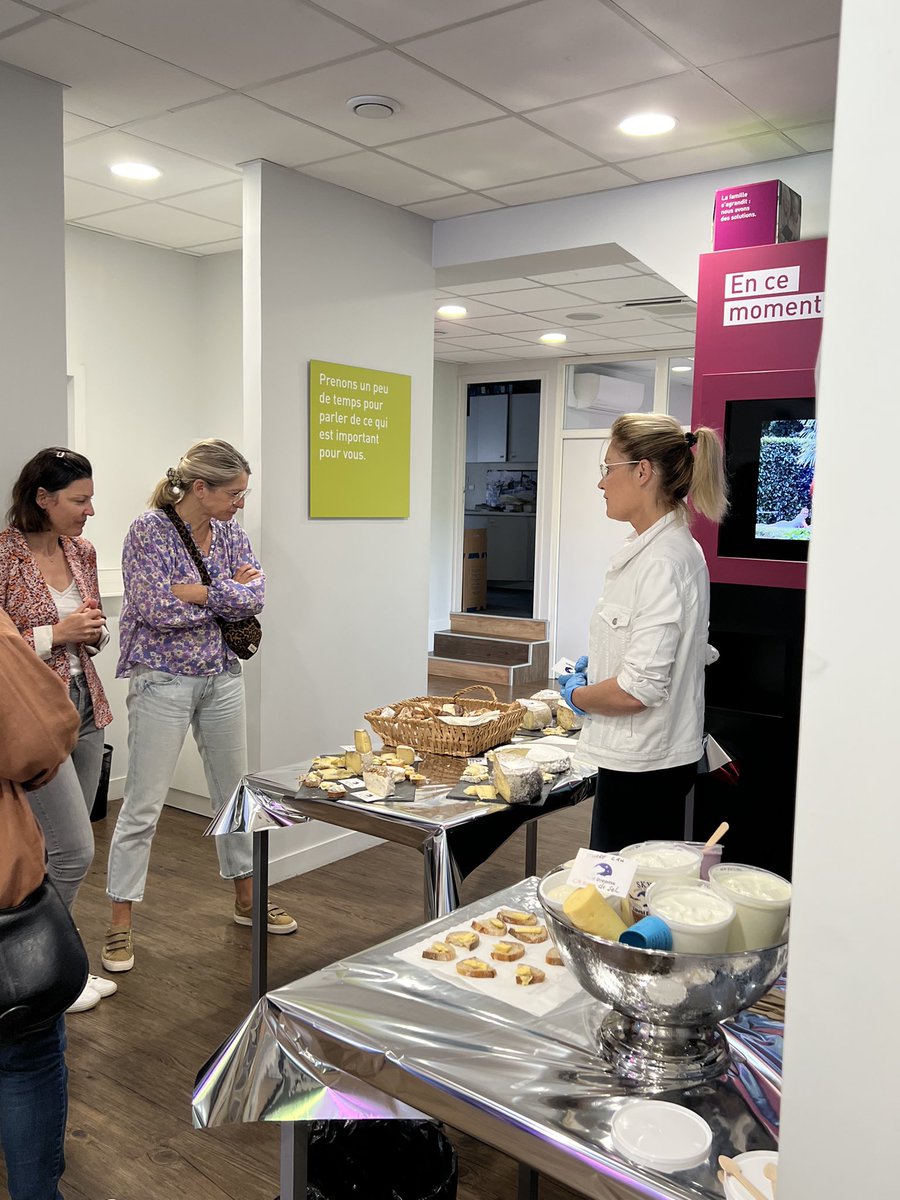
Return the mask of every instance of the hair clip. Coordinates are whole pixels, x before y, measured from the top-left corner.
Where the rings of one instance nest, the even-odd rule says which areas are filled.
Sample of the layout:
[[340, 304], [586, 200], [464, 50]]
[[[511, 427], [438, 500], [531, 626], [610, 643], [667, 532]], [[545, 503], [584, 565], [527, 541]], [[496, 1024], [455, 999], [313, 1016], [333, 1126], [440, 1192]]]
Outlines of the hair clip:
[[60, 458], [65, 458], [67, 452], [64, 450], [60, 450], [55, 452], [55, 457]]
[[694, 432], [689, 432], [685, 434], [685, 440], [688, 447], [691, 448], [695, 446], [697, 442], [697, 436]]

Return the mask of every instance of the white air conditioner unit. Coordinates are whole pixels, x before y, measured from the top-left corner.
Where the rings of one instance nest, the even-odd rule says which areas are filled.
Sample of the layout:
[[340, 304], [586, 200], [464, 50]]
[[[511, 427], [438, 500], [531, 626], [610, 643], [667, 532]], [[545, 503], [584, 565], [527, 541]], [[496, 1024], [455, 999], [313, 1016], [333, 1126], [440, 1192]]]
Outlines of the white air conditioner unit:
[[644, 401], [644, 384], [631, 380], [625, 380], [592, 372], [579, 372], [572, 375], [573, 398], [569, 402], [571, 407], [578, 410], [597, 410], [616, 413], [634, 412], [642, 408]]

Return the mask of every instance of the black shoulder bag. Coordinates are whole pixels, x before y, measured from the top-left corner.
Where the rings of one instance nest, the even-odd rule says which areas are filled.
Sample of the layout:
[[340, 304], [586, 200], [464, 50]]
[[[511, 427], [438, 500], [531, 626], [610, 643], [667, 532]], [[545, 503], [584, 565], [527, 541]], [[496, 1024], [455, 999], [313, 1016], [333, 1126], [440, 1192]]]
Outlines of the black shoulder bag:
[[[227, 621], [215, 615], [214, 619], [220, 627], [225, 644], [240, 659], [249, 659], [258, 651], [262, 637], [262, 629], [255, 615], [236, 621]], [[174, 525], [197, 568], [202, 585], [209, 587], [211, 580], [198, 548], [184, 523], [172, 505], [165, 505], [162, 510]]]

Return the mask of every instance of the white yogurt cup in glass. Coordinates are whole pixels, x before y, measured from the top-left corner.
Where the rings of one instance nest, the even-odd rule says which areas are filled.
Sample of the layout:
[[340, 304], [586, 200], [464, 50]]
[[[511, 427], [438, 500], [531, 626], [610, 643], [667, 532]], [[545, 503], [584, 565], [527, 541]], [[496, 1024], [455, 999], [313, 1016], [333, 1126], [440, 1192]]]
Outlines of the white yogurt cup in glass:
[[668, 841], [646, 841], [625, 847], [620, 852], [621, 856], [635, 861], [637, 869], [626, 899], [623, 903], [623, 919], [636, 921], [649, 914], [646, 898], [647, 891], [654, 882], [671, 882], [683, 879], [699, 878], [702, 856], [700, 852], [680, 842]]
[[673, 952], [692, 954], [717, 954], [725, 952], [730, 928], [736, 913], [736, 905], [729, 897], [716, 891], [705, 881], [692, 879], [673, 882], [656, 882], [646, 893], [650, 914], [663, 920], [672, 932]]
[[724, 863], [710, 868], [710, 883], [715, 890], [732, 901], [736, 907], [736, 915], [730, 929], [727, 950], [731, 952], [760, 949], [781, 942], [790, 908], [792, 885], [780, 876], [766, 870], [744, 864]]

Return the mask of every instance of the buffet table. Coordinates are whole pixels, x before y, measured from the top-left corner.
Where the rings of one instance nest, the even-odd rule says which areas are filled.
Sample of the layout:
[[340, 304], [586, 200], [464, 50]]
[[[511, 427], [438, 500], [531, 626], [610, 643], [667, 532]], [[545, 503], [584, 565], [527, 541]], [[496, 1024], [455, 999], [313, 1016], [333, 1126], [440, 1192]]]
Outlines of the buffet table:
[[520, 805], [447, 798], [467, 759], [425, 759], [421, 767], [428, 778], [444, 780], [417, 789], [415, 802], [387, 800], [374, 803], [356, 800], [351, 793], [339, 801], [320, 796], [299, 796], [299, 780], [308, 772], [311, 760], [246, 776], [205, 832], [210, 835], [250, 831], [254, 836], [254, 898], [251, 961], [251, 998], [255, 1003], [267, 989], [267, 940], [265, 931], [268, 884], [268, 832], [285, 828], [313, 819], [417, 849], [424, 857], [425, 913], [427, 920], [450, 913], [459, 905], [458, 884], [493, 854], [522, 824], [526, 826], [525, 875], [536, 873], [537, 821], [543, 816], [577, 804], [594, 795], [597, 775], [589, 769], [572, 768], [540, 802]]
[[780, 1095], [781, 1024], [749, 1011], [724, 1026], [734, 1059], [727, 1075], [708, 1084], [657, 1096], [686, 1106], [708, 1121], [714, 1136], [708, 1161], [698, 1167], [667, 1176], [626, 1160], [615, 1150], [610, 1135], [611, 1118], [634, 1093], [634, 1086], [611, 1074], [596, 1050], [596, 1032], [606, 1009], [571, 981], [554, 986], [561, 1003], [548, 1009], [549, 999], [509, 1001], [463, 984], [421, 962], [415, 944], [465, 926], [488, 910], [506, 907], [540, 912], [533, 878], [266, 995], [198, 1075], [193, 1101], [194, 1124], [201, 1128], [236, 1122], [282, 1121], [281, 1200], [300, 1200], [306, 1196], [306, 1121], [435, 1117], [515, 1158], [520, 1164], [519, 1200], [537, 1196], [536, 1171], [559, 1181], [583, 1196], [615, 1200], [637, 1195], [658, 1200], [723, 1200], [715, 1165], [719, 1156], [776, 1146]]

